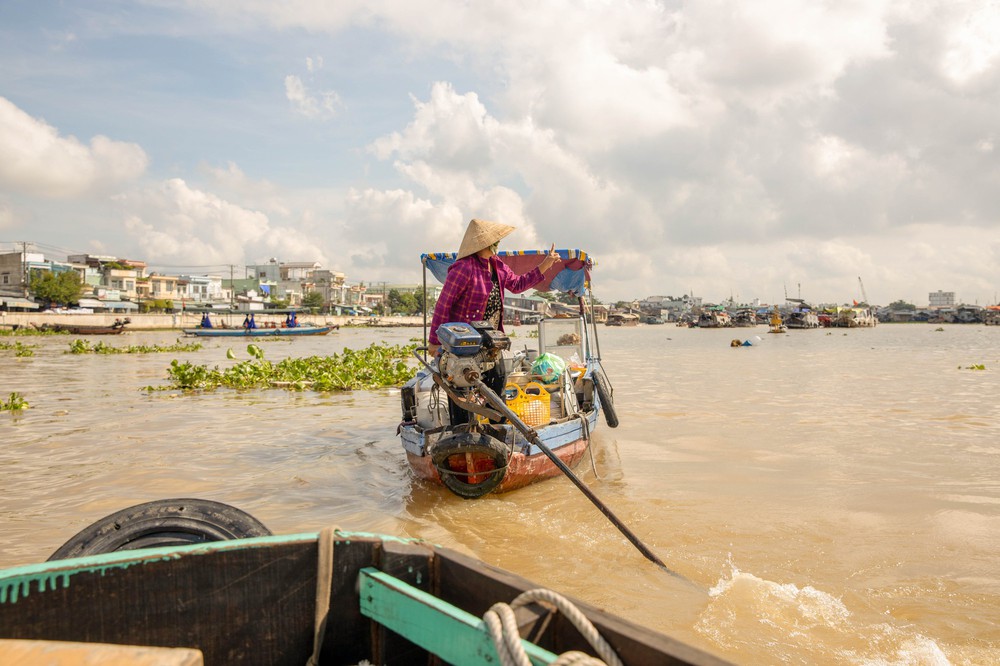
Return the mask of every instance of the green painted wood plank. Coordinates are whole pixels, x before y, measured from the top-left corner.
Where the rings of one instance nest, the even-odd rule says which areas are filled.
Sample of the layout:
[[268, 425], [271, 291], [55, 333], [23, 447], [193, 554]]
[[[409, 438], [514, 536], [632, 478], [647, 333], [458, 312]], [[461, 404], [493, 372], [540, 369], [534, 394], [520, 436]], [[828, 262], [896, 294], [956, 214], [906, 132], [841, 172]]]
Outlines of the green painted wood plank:
[[[468, 665], [497, 666], [500, 662], [484, 621], [429, 594], [369, 566], [360, 571], [360, 602], [362, 614], [374, 620], [449, 663], [464, 666]], [[522, 639], [522, 644], [532, 663], [541, 666], [555, 661], [556, 655]]]

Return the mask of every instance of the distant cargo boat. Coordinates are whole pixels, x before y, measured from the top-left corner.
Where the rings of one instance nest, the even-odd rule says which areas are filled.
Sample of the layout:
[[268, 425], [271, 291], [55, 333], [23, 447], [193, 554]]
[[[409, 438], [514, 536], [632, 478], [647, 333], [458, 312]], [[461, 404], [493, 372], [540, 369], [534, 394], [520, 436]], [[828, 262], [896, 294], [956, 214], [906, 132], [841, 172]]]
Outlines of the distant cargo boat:
[[789, 313], [785, 323], [788, 329], [806, 329], [817, 328], [821, 325], [818, 315], [810, 310], [797, 308]]
[[697, 323], [698, 328], [727, 328], [733, 326], [732, 318], [730, 314], [721, 307], [710, 307], [704, 309], [700, 314]]
[[804, 329], [819, 328], [822, 324], [819, 316], [810, 305], [800, 298], [788, 298], [786, 295], [786, 300], [793, 305], [784, 322], [788, 329]]
[[755, 327], [758, 323], [754, 310], [750, 308], [740, 308], [732, 317], [732, 326], [737, 327]]
[[640, 319], [639, 315], [630, 313], [610, 313], [605, 323], [608, 326], [636, 326], [640, 323]]
[[853, 307], [849, 308], [841, 308], [833, 322], [833, 326], [850, 328], [867, 327], [876, 327], [878, 320], [872, 309], [867, 307]]

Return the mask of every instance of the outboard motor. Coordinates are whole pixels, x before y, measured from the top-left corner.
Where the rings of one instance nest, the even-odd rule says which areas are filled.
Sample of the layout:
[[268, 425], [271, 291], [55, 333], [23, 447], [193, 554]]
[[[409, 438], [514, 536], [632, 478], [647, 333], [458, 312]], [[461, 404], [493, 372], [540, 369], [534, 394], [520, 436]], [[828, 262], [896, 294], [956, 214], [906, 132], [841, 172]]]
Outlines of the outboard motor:
[[509, 338], [484, 320], [470, 323], [456, 322], [442, 324], [436, 332], [443, 347], [438, 368], [440, 374], [448, 383], [457, 388], [469, 388], [487, 371], [491, 369], [501, 360], [503, 351], [510, 349], [511, 345]]

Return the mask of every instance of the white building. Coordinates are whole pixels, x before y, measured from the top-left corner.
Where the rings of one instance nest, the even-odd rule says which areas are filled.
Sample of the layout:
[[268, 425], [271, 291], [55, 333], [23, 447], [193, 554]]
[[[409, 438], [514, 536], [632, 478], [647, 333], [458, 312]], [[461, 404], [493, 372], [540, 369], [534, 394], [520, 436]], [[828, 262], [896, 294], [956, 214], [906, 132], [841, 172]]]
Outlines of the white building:
[[938, 290], [939, 291], [929, 293], [929, 305], [931, 308], [952, 307], [956, 304], [955, 292], [945, 292]]
[[231, 294], [223, 288], [221, 276], [213, 275], [182, 275], [178, 277], [177, 288], [179, 296], [186, 304], [197, 305], [207, 305], [230, 302]]

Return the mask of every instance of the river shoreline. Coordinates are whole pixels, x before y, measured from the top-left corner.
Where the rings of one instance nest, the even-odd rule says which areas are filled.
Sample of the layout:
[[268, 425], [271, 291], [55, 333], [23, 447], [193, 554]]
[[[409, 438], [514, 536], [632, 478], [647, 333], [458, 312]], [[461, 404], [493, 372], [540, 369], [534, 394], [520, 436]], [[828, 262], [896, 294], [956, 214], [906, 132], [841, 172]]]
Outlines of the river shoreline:
[[[45, 324], [66, 324], [96, 326], [112, 326], [115, 321], [126, 317], [130, 320], [126, 330], [175, 330], [198, 327], [203, 313], [199, 312], [125, 314], [101, 313], [38, 313], [0, 312], [0, 329], [27, 327], [40, 327]], [[423, 316], [361, 317], [357, 316], [313, 315], [303, 313], [296, 316], [299, 322], [323, 326], [378, 326], [382, 327], [419, 326], [423, 324]], [[223, 323], [232, 328], [239, 328], [247, 312], [212, 312], [213, 322], [218, 326]], [[272, 324], [279, 326], [284, 323], [285, 314], [268, 314], [261, 312], [253, 312], [258, 328]]]

